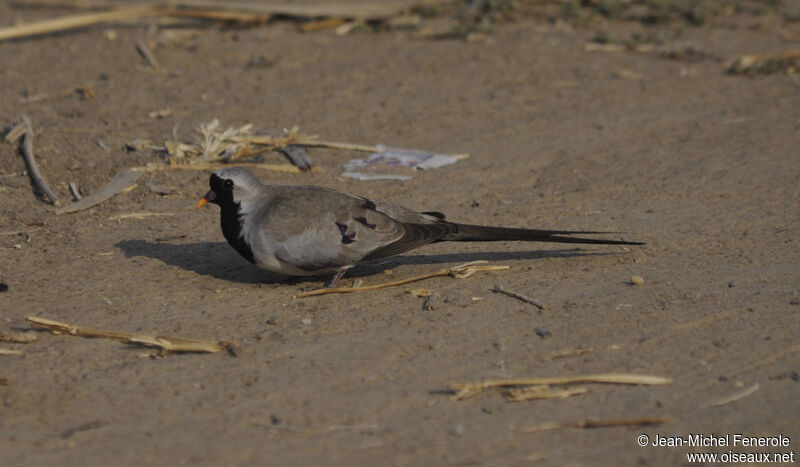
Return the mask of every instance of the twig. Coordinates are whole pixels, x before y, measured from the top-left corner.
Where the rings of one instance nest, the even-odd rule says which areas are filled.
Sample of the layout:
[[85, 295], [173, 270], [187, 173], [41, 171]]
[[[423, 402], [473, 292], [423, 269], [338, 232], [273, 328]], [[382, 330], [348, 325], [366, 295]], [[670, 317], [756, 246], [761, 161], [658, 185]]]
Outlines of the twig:
[[450, 276], [456, 278], [466, 278], [477, 272], [501, 270], [506, 270], [511, 268], [505, 265], [491, 266], [478, 266], [488, 261], [476, 261], [448, 269], [444, 269], [434, 272], [387, 283], [355, 288], [353, 287], [346, 287], [322, 289], [301, 293], [292, 298], [303, 298], [313, 296], [337, 293], [346, 293], [367, 291], [396, 286], [436, 277]]
[[557, 359], [581, 355], [585, 354], [590, 353], [594, 350], [591, 348], [584, 348], [586, 349], [578, 348], [573, 348], [575, 349], [570, 349], [552, 354], [545, 358], [551, 361]]
[[569, 428], [591, 428], [606, 427], [629, 426], [652, 425], [666, 423], [670, 420], [663, 417], [640, 417], [638, 418], [606, 419], [605, 420], [591, 419], [583, 419], [572, 422], [552, 422], [531, 426], [518, 428], [515, 432], [522, 433], [529, 433], [547, 431]]
[[23, 355], [23, 352], [20, 350], [16, 350], [0, 348], [0, 355], [4, 355], [15, 356]]
[[275, 15], [295, 17], [335, 17], [377, 20], [385, 19], [410, 8], [412, 5], [402, 0], [375, 2], [306, 4], [286, 3], [280, 4], [226, 3], [184, 0], [117, 8], [107, 11], [92, 13], [84, 13], [8, 27], [0, 29], [0, 41], [4, 40], [71, 30], [97, 24], [150, 17], [162, 17], [195, 18], [222, 21], [233, 21], [241, 23], [256, 23], [265, 22]]
[[37, 340], [37, 336], [32, 333], [10, 333], [0, 332], [0, 342], [11, 343], [20, 343], [25, 344], [33, 342]]
[[24, 135], [26, 130], [24, 123], [20, 122], [17, 125], [7, 132], [4, 138], [7, 143], [13, 143], [17, 141], [20, 137]]
[[607, 374], [589, 375], [569, 377], [537, 378], [525, 378], [501, 380], [492, 380], [481, 383], [453, 383], [448, 386], [455, 392], [454, 399], [461, 400], [474, 396], [488, 388], [537, 385], [561, 385], [581, 383], [625, 384], [640, 385], [655, 385], [670, 384], [673, 379], [658, 376], [614, 373]]
[[80, 201], [83, 197], [80, 192], [80, 191], [77, 186], [74, 182], [70, 182], [68, 185], [69, 189], [76, 201]]
[[170, 212], [131, 212], [129, 213], [123, 213], [114, 215], [107, 218], [110, 220], [117, 220], [132, 219], [141, 220], [146, 217], [159, 216], [171, 216], [176, 213]]
[[102, 330], [83, 327], [37, 317], [30, 316], [26, 318], [33, 326], [50, 330], [58, 334], [64, 333], [76, 336], [94, 338], [94, 337], [113, 339], [121, 342], [159, 348], [169, 352], [204, 352], [211, 353], [226, 351], [235, 357], [237, 351], [235, 345], [226, 341], [215, 341], [187, 339], [168, 337], [161, 337], [142, 334]]
[[219, 7], [215, 9], [209, 8], [183, 9], [179, 3], [172, 7], [161, 7], [149, 4], [116, 8], [108, 11], [92, 13], [84, 13], [12, 26], [0, 29], [0, 41], [70, 30], [98, 24], [151, 17], [190, 17], [223, 21], [233, 21], [250, 23], [267, 21], [272, 16], [268, 13], [248, 12], [231, 12]]
[[62, 432], [59, 437], [63, 439], [68, 439], [72, 437], [76, 433], [89, 430], [98, 428], [104, 425], [104, 423], [100, 421], [93, 421], [95, 422], [86, 423], [76, 427], [68, 429]]
[[793, 50], [776, 54], [756, 55], [743, 55], [731, 63], [727, 71], [730, 74], [754, 74], [758, 73], [767, 74], [795, 69], [796, 70], [800, 65], [800, 50]]
[[[277, 164], [255, 163], [238, 163], [237, 161], [236, 165], [255, 169], [259, 169], [287, 173], [297, 173], [310, 172], [314, 173], [322, 171], [319, 167], [312, 167], [307, 170], [303, 170], [291, 164]], [[187, 164], [171, 164], [167, 166], [162, 166], [148, 167], [143, 171], [178, 170], [211, 170], [211, 171], [230, 166], [230, 164], [218, 163], [212, 163], [194, 162]]]
[[759, 383], [756, 383], [742, 390], [728, 396], [724, 397], [718, 399], [708, 403], [708, 405], [713, 407], [725, 405], [739, 400], [748, 396], [752, 394], [760, 389]]
[[23, 136], [22, 147], [23, 154], [29, 174], [35, 186], [46, 195], [52, 205], [57, 206], [59, 205], [57, 197], [44, 180], [35, 161], [33, 150], [33, 131], [31, 123], [27, 116], [23, 115], [22, 122], [25, 127], [25, 135]]
[[522, 401], [536, 399], [567, 398], [575, 395], [587, 393], [589, 388], [585, 387], [554, 389], [546, 385], [544, 386], [538, 386], [519, 388], [511, 388], [506, 391], [506, 396], [509, 401]]
[[138, 39], [135, 44], [136, 49], [145, 61], [148, 66], [154, 70], [160, 70], [160, 66], [157, 60], [153, 54], [149, 49], [145, 43]]
[[495, 284], [491, 291], [503, 294], [517, 299], [530, 304], [534, 305], [540, 309], [545, 309], [545, 307], [542, 303], [537, 300], [516, 292], [505, 289], [501, 284]]

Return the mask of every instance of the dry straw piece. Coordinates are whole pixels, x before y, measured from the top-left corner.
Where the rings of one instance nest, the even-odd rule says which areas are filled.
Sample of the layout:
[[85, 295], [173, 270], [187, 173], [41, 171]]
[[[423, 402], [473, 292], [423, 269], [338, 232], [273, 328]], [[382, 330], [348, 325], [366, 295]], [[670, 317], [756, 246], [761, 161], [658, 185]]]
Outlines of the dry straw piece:
[[21, 333], [13, 332], [9, 333], [5, 332], [0, 332], [0, 342], [11, 343], [18, 343], [25, 344], [33, 342], [37, 340], [37, 336], [33, 333]]
[[663, 417], [640, 417], [638, 418], [631, 418], [609, 419], [600, 420], [594, 419], [584, 419], [572, 422], [550, 422], [532, 426], [518, 428], [515, 431], [519, 433], [530, 433], [570, 428], [593, 428], [606, 427], [629, 426], [641, 426], [667, 423], [669, 420]]
[[589, 388], [585, 387], [566, 388], [558, 389], [554, 389], [546, 385], [532, 386], [520, 388], [510, 388], [505, 391], [506, 398], [510, 401], [520, 401], [536, 399], [567, 398], [575, 395], [587, 393]]
[[752, 385], [731, 395], [720, 398], [708, 403], [708, 406], [713, 406], [713, 407], [725, 405], [729, 404], [744, 398], [754, 393], [760, 389], [759, 382]]
[[20, 24], [0, 29], [0, 40], [16, 39], [71, 30], [94, 25], [148, 18], [190, 18], [221, 22], [234, 22], [244, 24], [255, 24], [268, 22], [275, 15], [297, 18], [317, 18], [322, 17], [355, 18], [369, 20], [383, 20], [398, 14], [415, 5], [404, 0], [373, 2], [304, 4], [288, 3], [253, 3], [219, 2], [196, 0], [175, 1], [146, 3], [121, 7], [109, 4], [93, 5], [97, 8], [103, 8], [107, 11], [75, 14], [52, 19]]
[[347, 293], [367, 291], [397, 286], [436, 277], [448, 276], [459, 279], [469, 277], [478, 272], [504, 270], [510, 269], [510, 267], [504, 265], [488, 266], [481, 266], [488, 261], [483, 260], [463, 264], [449, 269], [443, 269], [438, 271], [388, 283], [359, 287], [345, 287], [320, 289], [295, 295], [294, 298], [302, 298], [314, 296], [338, 293]]
[[236, 357], [237, 349], [234, 344], [226, 341], [213, 341], [154, 336], [141, 334], [87, 328], [38, 317], [30, 316], [26, 318], [33, 326], [49, 330], [56, 334], [68, 334], [76, 336], [92, 338], [106, 338], [115, 340], [125, 343], [136, 344], [158, 348], [166, 352], [191, 352], [212, 353], [225, 351]]
[[[658, 376], [617, 373], [564, 377], [542, 378], [524, 378], [501, 380], [492, 380], [481, 383], [455, 383], [448, 385], [455, 393], [452, 399], [461, 400], [472, 397], [489, 388], [510, 388], [518, 386], [531, 386], [548, 387], [552, 385], [563, 385], [593, 383], [612, 384], [647, 385], [659, 385], [672, 383], [672, 379]], [[557, 395], [553, 397], [565, 397], [562, 395]]]

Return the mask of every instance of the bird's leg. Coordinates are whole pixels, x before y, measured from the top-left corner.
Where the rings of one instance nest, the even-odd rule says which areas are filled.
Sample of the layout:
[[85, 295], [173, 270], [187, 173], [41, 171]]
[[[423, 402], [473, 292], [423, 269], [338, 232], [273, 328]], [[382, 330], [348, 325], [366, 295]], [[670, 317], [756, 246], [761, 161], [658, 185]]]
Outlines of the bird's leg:
[[338, 282], [344, 275], [349, 268], [350, 267], [344, 267], [337, 270], [337, 271], [331, 280], [327, 285], [326, 287], [329, 288], [334, 288], [336, 287]]

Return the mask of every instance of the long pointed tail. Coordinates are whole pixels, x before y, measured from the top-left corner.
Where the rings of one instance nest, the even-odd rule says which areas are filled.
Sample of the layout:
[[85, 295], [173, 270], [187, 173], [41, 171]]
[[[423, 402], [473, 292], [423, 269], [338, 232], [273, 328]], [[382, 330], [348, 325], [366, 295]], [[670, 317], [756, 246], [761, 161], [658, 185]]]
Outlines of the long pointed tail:
[[644, 243], [638, 242], [580, 237], [573, 237], [567, 235], [583, 235], [610, 234], [614, 232], [590, 231], [548, 230], [496, 227], [452, 223], [457, 228], [452, 232], [442, 237], [440, 241], [529, 241], [563, 243], [594, 244], [637, 245], [643, 245]]

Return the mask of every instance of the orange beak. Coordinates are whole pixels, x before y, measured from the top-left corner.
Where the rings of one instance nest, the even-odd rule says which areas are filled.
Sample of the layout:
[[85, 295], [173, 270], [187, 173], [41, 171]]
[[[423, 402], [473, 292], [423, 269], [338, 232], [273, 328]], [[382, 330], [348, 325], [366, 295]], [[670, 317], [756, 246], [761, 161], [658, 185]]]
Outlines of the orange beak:
[[199, 209], [215, 199], [216, 195], [216, 193], [212, 190], [211, 190], [205, 194], [197, 203], [196, 205], [196, 209]]

